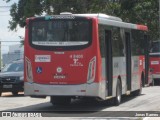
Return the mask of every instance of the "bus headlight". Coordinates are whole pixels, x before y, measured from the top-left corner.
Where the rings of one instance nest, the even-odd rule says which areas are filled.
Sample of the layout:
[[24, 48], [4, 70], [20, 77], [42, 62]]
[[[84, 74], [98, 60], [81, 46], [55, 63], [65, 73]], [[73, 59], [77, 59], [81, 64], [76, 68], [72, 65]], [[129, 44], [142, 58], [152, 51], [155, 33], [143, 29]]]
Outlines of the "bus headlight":
[[96, 68], [96, 57], [94, 57], [90, 60], [88, 70], [87, 80], [87, 83], [91, 83], [95, 80]]

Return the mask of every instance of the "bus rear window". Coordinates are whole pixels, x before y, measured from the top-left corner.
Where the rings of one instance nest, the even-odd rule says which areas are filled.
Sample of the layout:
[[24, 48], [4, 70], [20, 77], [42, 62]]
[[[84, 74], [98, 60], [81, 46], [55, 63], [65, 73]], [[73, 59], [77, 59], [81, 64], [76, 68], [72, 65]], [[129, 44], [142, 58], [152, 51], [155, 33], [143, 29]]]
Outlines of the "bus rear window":
[[58, 47], [69, 46], [77, 46], [86, 45], [90, 43], [91, 41], [91, 21], [86, 19], [87, 20], [73, 20], [69, 19], [69, 20], [64, 19], [62, 20], [51, 20], [47, 21], [43, 20], [35, 20], [31, 22], [30, 33], [30, 38], [31, 42], [33, 45], [44, 46], [54, 46]]

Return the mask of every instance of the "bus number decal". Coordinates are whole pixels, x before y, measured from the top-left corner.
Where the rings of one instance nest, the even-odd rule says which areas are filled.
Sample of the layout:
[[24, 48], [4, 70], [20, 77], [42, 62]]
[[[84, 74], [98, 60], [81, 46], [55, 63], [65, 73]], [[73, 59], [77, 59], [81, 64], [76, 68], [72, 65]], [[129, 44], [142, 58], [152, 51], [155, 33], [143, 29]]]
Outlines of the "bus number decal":
[[80, 59], [83, 59], [83, 55], [79, 55], [73, 54], [74, 55], [70, 55], [70, 59], [74, 60], [72, 61], [74, 62], [69, 65], [73, 67], [74, 66], [83, 66], [83, 65], [80, 61]]

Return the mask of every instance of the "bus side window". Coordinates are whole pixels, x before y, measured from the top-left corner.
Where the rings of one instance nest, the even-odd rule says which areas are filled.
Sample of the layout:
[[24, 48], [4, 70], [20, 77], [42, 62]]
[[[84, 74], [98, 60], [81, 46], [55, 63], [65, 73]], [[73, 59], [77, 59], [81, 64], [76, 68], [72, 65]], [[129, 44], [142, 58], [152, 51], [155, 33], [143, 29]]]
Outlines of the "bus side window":
[[104, 58], [105, 56], [105, 30], [103, 26], [99, 25], [99, 42], [100, 46], [98, 47], [100, 47], [101, 57]]
[[122, 49], [121, 48], [122, 56], [126, 56], [125, 41], [125, 33], [123, 28], [121, 28], [120, 30], [120, 34], [122, 41], [122, 45], [121, 43]]
[[120, 28], [116, 27], [114, 27], [112, 31], [113, 35], [112, 33], [112, 37], [113, 43], [112, 41], [113, 47], [112, 48], [113, 52], [113, 56], [117, 57], [115, 56], [119, 57], [117, 56], [124, 56], [124, 46], [121, 35]]
[[132, 47], [131, 45], [132, 50], [132, 54], [135, 55], [142, 55], [140, 54], [144, 55], [144, 51], [146, 40], [144, 43], [144, 33], [142, 31], [132, 30], [132, 40], [131, 38]]

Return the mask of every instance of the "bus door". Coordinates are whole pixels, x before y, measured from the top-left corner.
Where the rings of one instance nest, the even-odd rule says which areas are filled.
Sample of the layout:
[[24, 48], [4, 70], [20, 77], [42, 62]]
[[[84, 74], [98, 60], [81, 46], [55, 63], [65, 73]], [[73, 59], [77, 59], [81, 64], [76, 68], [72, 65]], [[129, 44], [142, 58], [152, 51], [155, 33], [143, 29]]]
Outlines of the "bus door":
[[130, 42], [131, 38], [130, 40], [131, 37], [130, 32], [125, 32], [125, 36], [126, 50], [126, 72], [127, 76], [126, 74], [127, 80], [126, 81], [127, 87], [127, 91], [131, 91], [131, 42], [130, 44], [131, 40]]
[[111, 30], [105, 30], [105, 43], [106, 53], [105, 51], [106, 55], [105, 53], [106, 66], [104, 67], [106, 67], [106, 71], [107, 85], [106, 87], [108, 91], [108, 96], [112, 96], [112, 83], [113, 85], [112, 80], [113, 73], [112, 70], [113, 72], [112, 68], [113, 70], [112, 65], [112, 43]]

